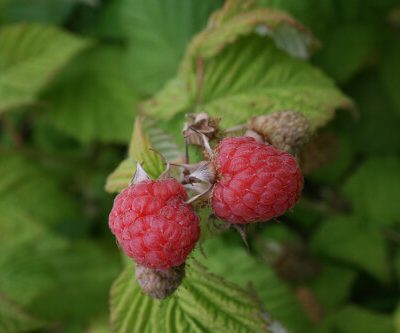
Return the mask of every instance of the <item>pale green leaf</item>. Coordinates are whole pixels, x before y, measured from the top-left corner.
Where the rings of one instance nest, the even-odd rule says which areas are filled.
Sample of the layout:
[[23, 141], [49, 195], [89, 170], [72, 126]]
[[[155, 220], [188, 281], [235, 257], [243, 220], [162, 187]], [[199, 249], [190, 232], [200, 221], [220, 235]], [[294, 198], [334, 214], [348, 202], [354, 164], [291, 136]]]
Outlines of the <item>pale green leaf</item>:
[[105, 187], [106, 191], [111, 192], [121, 192], [129, 183], [136, 170], [136, 162], [139, 162], [152, 179], [156, 179], [165, 169], [163, 158], [168, 161], [172, 161], [180, 156], [179, 149], [169, 135], [159, 128], [154, 120], [144, 119], [141, 117], [137, 117], [135, 123], [134, 131], [130, 142], [129, 149], [128, 158], [121, 162], [117, 168], [111, 173], [107, 179]]
[[204, 0], [200, 1], [192, 0], [117, 0], [107, 5], [100, 19], [99, 28], [102, 33], [109, 36], [125, 37], [128, 42], [127, 69], [140, 90], [149, 94], [160, 88], [165, 81], [174, 75], [183, 56], [184, 50], [193, 35], [205, 26], [209, 14], [221, 4], [221, 0]]
[[260, 309], [255, 301], [246, 292], [235, 285], [227, 282], [216, 276], [207, 272], [204, 267], [192, 260], [186, 267], [186, 277], [182, 285], [178, 290], [175, 295], [163, 301], [156, 301], [142, 293], [134, 278], [134, 270], [130, 264], [114, 283], [111, 292], [111, 319], [112, 331], [120, 333], [127, 332], [152, 332], [156, 333], [161, 332], [169, 333], [182, 332], [210, 332], [221, 333], [225, 332], [240, 333], [268, 332], [267, 328]]
[[396, 156], [387, 156], [385, 157], [373, 157], [365, 161], [349, 178], [343, 187], [343, 191], [352, 204], [355, 214], [362, 219], [366, 219], [375, 225], [388, 226], [400, 222], [398, 205], [393, 203], [400, 198], [400, 159]]
[[0, 29], [0, 112], [23, 105], [34, 102], [38, 93], [72, 57], [88, 45], [88, 42], [56, 28], [48, 26], [43, 26], [35, 24], [17, 24], [15, 25], [5, 26]]
[[316, 255], [355, 265], [357, 267], [369, 273], [378, 279], [385, 282], [389, 281], [389, 275], [388, 254], [387, 245], [383, 236], [379, 229], [369, 224], [362, 220], [358, 221], [353, 217], [340, 216], [323, 221], [321, 226], [313, 236], [312, 245], [313, 250]]
[[273, 39], [277, 46], [293, 56], [301, 58], [307, 58], [318, 46], [318, 42], [307, 29], [285, 12], [271, 9], [259, 8], [253, 4], [245, 3], [241, 1], [228, 0], [222, 9], [216, 12], [211, 16], [207, 28], [197, 35], [189, 45], [183, 61], [182, 68], [183, 71], [192, 71], [199, 58], [206, 59], [213, 57], [219, 54], [227, 45], [232, 44], [238, 39], [244, 36], [251, 36], [253, 33], [261, 36], [267, 36]]
[[264, 305], [266, 310], [274, 320], [278, 320], [280, 322], [291, 331], [296, 332], [310, 332], [310, 324], [303, 310], [294, 295], [290, 287], [278, 277], [272, 268], [247, 253], [243, 247], [236, 247], [225, 243], [220, 239], [214, 238], [206, 241], [203, 245], [203, 250], [206, 255], [206, 259], [198, 253], [198, 259], [212, 272], [221, 276], [225, 276], [227, 280], [235, 283], [245, 288], [250, 284]]
[[59, 78], [45, 94], [43, 98], [47, 106], [47, 115], [49, 119], [56, 127], [83, 142], [95, 141], [118, 142], [128, 142], [131, 131], [136, 110], [137, 98], [127, 77], [122, 63], [123, 59], [123, 50], [119, 48], [96, 47], [81, 54], [61, 73]]
[[108, 176], [105, 187], [106, 191], [111, 193], [116, 192], [120, 192], [128, 186], [129, 182], [132, 178], [136, 170], [136, 161], [129, 157], [127, 159], [123, 160], [113, 172]]

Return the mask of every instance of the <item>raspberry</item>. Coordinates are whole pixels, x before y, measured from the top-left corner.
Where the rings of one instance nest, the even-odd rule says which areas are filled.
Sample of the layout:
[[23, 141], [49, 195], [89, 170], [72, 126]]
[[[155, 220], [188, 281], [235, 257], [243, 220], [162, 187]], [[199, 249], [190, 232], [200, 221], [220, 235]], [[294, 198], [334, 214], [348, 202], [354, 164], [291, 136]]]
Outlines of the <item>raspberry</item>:
[[263, 136], [263, 138], [277, 148], [287, 152], [294, 153], [308, 140], [309, 134], [309, 124], [307, 119], [300, 113], [292, 111], [284, 111], [282, 112], [277, 112], [266, 115], [253, 118], [250, 123], [250, 128]]
[[245, 223], [265, 221], [281, 215], [295, 204], [299, 197], [303, 186], [303, 177], [300, 169], [294, 157], [287, 153], [279, 150], [272, 146], [257, 142], [254, 138], [248, 137], [225, 138], [215, 150], [216, 155], [213, 161], [217, 171], [217, 180], [212, 192], [211, 202], [213, 210], [216, 216], [230, 223]]
[[167, 269], [171, 267], [181, 265], [192, 250], [199, 237], [199, 219], [191, 206], [185, 203], [188, 197], [183, 186], [174, 179], [166, 179], [164, 180], [145, 180], [131, 185], [119, 194], [115, 199], [114, 204], [109, 216], [109, 226], [125, 253], [139, 264], [149, 268], [158, 269]]
[[174, 293], [176, 289], [180, 286], [185, 275], [185, 271], [184, 264], [164, 270], [154, 269], [149, 268], [139, 265], [136, 266], [136, 278], [143, 291], [144, 292], [153, 298], [158, 299], [164, 299]]

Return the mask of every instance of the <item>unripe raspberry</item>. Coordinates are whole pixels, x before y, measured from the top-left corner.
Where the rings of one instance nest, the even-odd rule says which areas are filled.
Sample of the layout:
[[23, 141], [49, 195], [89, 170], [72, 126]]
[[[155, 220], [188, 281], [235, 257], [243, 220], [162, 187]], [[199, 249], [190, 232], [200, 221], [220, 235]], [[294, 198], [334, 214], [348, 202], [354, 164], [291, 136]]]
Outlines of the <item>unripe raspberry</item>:
[[139, 264], [149, 268], [160, 269], [167, 269], [171, 267], [181, 265], [194, 247], [199, 237], [199, 219], [191, 206], [185, 203], [188, 198], [183, 186], [174, 179], [166, 179], [164, 180], [145, 180], [131, 185], [119, 194], [115, 199], [114, 204], [109, 216], [109, 226], [125, 253]]
[[160, 299], [164, 299], [174, 293], [176, 289], [180, 286], [185, 275], [185, 266], [183, 263], [182, 265], [164, 270], [154, 269], [149, 268], [139, 265], [136, 266], [136, 278], [143, 291], [144, 292], [153, 298]]
[[294, 153], [308, 140], [309, 134], [309, 124], [306, 118], [300, 113], [292, 111], [283, 111], [281, 112], [277, 112], [266, 115], [253, 118], [250, 123], [249, 129], [253, 130], [262, 136], [266, 142], [270, 143], [277, 148], [287, 152]]
[[215, 150], [215, 157], [213, 161], [217, 171], [217, 179], [211, 197], [212, 208], [216, 216], [230, 223], [245, 223], [265, 221], [281, 215], [295, 204], [299, 197], [303, 186], [303, 176], [295, 158], [291, 155], [272, 146], [257, 142], [254, 138], [246, 137], [225, 138]]

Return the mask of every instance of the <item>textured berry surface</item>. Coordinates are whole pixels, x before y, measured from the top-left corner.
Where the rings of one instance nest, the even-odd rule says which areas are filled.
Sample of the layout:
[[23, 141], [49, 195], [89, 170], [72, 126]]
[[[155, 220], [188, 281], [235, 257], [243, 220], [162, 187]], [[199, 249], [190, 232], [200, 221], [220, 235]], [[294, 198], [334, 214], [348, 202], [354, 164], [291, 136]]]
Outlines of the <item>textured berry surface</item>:
[[254, 139], [249, 137], [225, 138], [217, 148], [214, 163], [217, 169], [217, 180], [212, 193], [212, 207], [216, 216], [230, 223], [245, 223], [265, 221], [281, 215], [295, 204], [299, 197], [303, 186], [303, 177], [297, 162], [293, 156], [274, 147], [259, 143]]
[[149, 268], [165, 269], [182, 264], [195, 245], [199, 237], [199, 220], [192, 207], [184, 202], [188, 197], [182, 185], [172, 178], [165, 180], [147, 180], [130, 186], [120, 193], [115, 199], [114, 204], [109, 216], [109, 226], [125, 253], [139, 264]]

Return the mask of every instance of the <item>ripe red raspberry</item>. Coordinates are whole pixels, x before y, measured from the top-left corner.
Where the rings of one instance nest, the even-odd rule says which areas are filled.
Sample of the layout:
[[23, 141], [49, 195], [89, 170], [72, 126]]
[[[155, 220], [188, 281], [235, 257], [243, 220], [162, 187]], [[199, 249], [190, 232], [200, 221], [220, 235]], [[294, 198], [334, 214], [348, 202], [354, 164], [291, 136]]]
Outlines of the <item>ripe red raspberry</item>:
[[262, 143], [258, 143], [254, 138], [248, 137], [225, 138], [216, 149], [216, 155], [214, 162], [217, 172], [217, 180], [212, 193], [212, 207], [216, 216], [231, 223], [245, 223], [265, 221], [281, 215], [295, 204], [299, 197], [303, 186], [303, 177], [294, 156]]
[[125, 253], [139, 264], [149, 268], [158, 269], [167, 269], [171, 267], [181, 265], [192, 250], [199, 237], [199, 219], [191, 206], [185, 203], [187, 195], [182, 185], [172, 178], [164, 180], [147, 180], [131, 185], [119, 194], [115, 199], [114, 204], [109, 216], [109, 226]]

